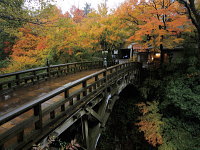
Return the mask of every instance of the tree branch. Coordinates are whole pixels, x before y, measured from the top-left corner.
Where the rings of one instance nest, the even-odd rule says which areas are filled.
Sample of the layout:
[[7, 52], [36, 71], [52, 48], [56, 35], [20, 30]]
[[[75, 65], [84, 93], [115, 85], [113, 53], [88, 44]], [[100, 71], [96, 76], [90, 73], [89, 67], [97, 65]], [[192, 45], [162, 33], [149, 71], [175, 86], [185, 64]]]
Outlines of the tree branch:
[[185, 1], [184, 0], [180, 0], [181, 3], [184, 4], [184, 5], [186, 8], [188, 12], [189, 17], [194, 25], [195, 25], [196, 29], [198, 26], [198, 25], [195, 19], [192, 15], [191, 8], [190, 10], [190, 5]]

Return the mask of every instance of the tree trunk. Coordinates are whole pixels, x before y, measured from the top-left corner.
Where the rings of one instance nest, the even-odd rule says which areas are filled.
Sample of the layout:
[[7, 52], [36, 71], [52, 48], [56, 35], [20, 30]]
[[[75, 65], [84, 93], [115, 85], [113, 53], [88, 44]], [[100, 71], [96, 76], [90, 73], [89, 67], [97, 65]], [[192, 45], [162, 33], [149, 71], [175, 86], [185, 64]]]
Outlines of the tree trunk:
[[185, 8], [186, 7], [188, 14], [189, 18], [190, 18], [192, 23], [195, 27], [197, 30], [198, 34], [197, 41], [198, 39], [197, 43], [199, 52], [200, 50], [200, 15], [198, 11], [198, 8], [196, 8], [195, 3], [195, 1], [193, 0], [177, 0], [181, 3], [184, 4]]
[[160, 44], [160, 50], [161, 54], [160, 61], [160, 65], [162, 66], [164, 62], [164, 57], [163, 44]]
[[200, 28], [196, 30], [198, 30], [198, 36], [197, 38], [198, 42], [197, 40], [198, 44], [198, 49], [200, 52]]

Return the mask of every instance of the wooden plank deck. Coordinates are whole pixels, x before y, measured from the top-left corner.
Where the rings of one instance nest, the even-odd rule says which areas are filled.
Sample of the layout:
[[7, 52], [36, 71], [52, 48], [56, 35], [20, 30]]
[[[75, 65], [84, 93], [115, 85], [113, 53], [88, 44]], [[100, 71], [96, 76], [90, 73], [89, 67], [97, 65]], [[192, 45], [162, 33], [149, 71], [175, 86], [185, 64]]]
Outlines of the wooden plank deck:
[[[91, 74], [98, 71], [97, 69], [94, 70], [84, 71], [69, 75], [58, 78], [50, 79], [47, 81], [42, 82], [28, 87], [24, 87], [20, 88], [15, 91], [14, 91], [8, 95], [1, 95], [0, 100], [0, 117], [5, 114], [15, 109], [20, 107], [25, 104], [31, 101], [33, 101], [53, 90], [61, 86], [81, 78]], [[7, 130], [11, 128], [21, 122], [33, 116], [33, 110], [31, 110], [26, 113], [17, 117], [10, 121], [0, 126], [0, 134], [4, 133]], [[42, 109], [44, 109], [52, 105], [56, 102], [60, 100], [63, 96], [59, 95], [54, 98], [42, 104]], [[79, 88], [78, 86], [73, 88], [70, 92], [70, 93]], [[90, 81], [88, 82], [92, 82], [94, 81]]]

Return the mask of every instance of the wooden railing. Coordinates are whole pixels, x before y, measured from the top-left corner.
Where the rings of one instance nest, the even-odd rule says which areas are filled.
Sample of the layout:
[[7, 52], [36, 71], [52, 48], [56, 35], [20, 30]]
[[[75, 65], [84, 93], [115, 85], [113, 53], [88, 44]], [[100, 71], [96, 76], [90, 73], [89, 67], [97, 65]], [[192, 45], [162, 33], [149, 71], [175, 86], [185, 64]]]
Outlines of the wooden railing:
[[[0, 136], [0, 143], [1, 149], [20, 149], [30, 147], [36, 141], [46, 136], [55, 128], [77, 111], [82, 108], [95, 98], [99, 96], [107, 87], [111, 87], [116, 84], [119, 84], [120, 79], [125, 79], [128, 75], [133, 74], [139, 72], [140, 66], [138, 63], [128, 62], [130, 63], [126, 63], [113, 66], [90, 75], [73, 82], [67, 84], [51, 92], [46, 95], [15, 110], [11, 112], [0, 117], [0, 125], [5, 126], [13, 122], [17, 122], [17, 120], [21, 120], [17, 124], [12, 127], [4, 132]], [[51, 102], [54, 101], [51, 105], [47, 106], [46, 104]], [[18, 119], [23, 117], [21, 116], [26, 116], [25, 119]]]
[[[21, 86], [29, 84], [32, 84], [42, 80], [45, 80], [52, 77], [57, 77], [62, 75], [67, 74], [73, 73], [81, 71], [86, 70], [97, 68], [102, 68], [103, 64], [101, 61], [94, 61], [92, 62], [80, 62], [63, 64], [55, 65], [50, 65], [48, 66], [31, 69], [21, 71], [5, 74], [0, 75], [0, 92], [3, 91], [15, 88]], [[112, 63], [109, 63], [109, 65], [112, 65]]]

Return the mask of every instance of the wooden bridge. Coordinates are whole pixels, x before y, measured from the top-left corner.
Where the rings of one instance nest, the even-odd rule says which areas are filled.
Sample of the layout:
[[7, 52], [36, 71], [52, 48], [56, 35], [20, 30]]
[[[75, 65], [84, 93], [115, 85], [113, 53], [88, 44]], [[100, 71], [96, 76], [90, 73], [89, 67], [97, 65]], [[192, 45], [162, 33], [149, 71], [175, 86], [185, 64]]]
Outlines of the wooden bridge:
[[[2, 97], [6, 93], [11, 93], [18, 90], [18, 88], [24, 90], [21, 98], [16, 102], [15, 98], [16, 94], [7, 98], [2, 99], [0, 103], [6, 103], [10, 98], [10, 106], [18, 106], [10, 109], [4, 107], [0, 108], [0, 149], [30, 149], [35, 144], [39, 143], [40, 148], [45, 148], [50, 143], [50, 139], [54, 139], [74, 124], [80, 121], [81, 127], [82, 143], [84, 143], [84, 147], [88, 150], [94, 150], [101, 132], [105, 125], [114, 104], [118, 98], [118, 94], [129, 84], [137, 84], [140, 76], [141, 66], [139, 63], [130, 62], [113, 66], [100, 70], [103, 66], [103, 62], [83, 62], [81, 63], [73, 63], [42, 67], [8, 74], [0, 75], [1, 82], [0, 83], [0, 90]], [[56, 84], [55, 89], [48, 88], [49, 92], [45, 90], [45, 94], [38, 96], [42, 91], [35, 92], [28, 89], [34, 87], [40, 89], [45, 89], [45, 83], [51, 79], [52, 80], [47, 87], [49, 87], [55, 82], [60, 79], [60, 83], [63, 83], [65, 77], [69, 77], [69, 75], [74, 76], [81, 71], [74, 81], [67, 81], [68, 83], [64, 85]], [[82, 73], [87, 76], [80, 79]], [[21, 104], [20, 100], [26, 97]], [[37, 86], [41, 84], [40, 88]]]

